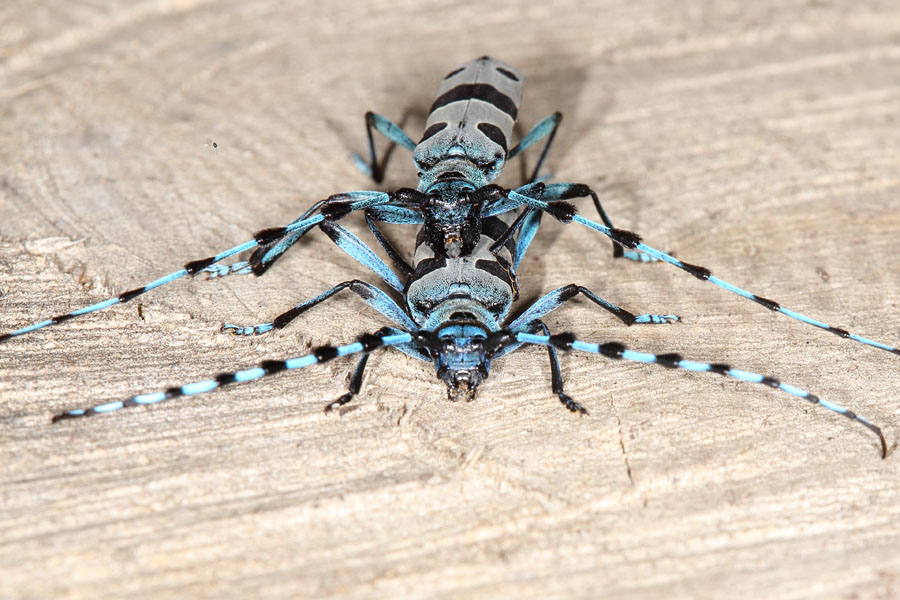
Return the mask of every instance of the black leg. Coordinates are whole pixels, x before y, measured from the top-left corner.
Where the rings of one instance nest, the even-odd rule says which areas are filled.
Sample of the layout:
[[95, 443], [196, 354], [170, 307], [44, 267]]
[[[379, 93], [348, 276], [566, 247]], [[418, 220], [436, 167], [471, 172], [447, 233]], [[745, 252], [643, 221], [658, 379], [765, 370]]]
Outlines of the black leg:
[[[357, 154], [352, 155], [359, 169], [368, 175], [377, 183], [382, 183], [386, 166], [394, 148], [394, 144], [398, 144], [413, 152], [416, 145], [403, 130], [401, 126], [380, 115], [369, 111], [365, 116], [368, 143], [369, 157], [368, 163]], [[382, 164], [378, 164], [373, 133], [373, 130], [377, 131], [393, 142], [386, 151]]]
[[365, 216], [366, 222], [374, 236], [396, 266], [401, 272], [404, 278], [408, 278], [413, 274], [414, 270], [399, 254], [392, 245], [385, 237], [374, 220], [370, 211], [366, 211]]
[[[548, 352], [550, 361], [552, 388], [553, 393], [557, 395], [561, 403], [570, 411], [588, 415], [588, 410], [575, 401], [563, 391], [563, 381], [559, 364], [557, 352], [553, 346], [548, 345]], [[549, 336], [549, 331], [545, 324], [540, 321], [536, 321], [537, 329], [543, 332], [544, 335]]]

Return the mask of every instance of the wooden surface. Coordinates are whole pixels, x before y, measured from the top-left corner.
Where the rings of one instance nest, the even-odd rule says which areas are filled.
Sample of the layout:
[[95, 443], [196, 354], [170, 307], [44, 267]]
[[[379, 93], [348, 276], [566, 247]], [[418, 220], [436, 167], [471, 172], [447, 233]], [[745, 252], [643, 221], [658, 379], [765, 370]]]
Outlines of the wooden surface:
[[[49, 424], [52, 414], [306, 352], [312, 344], [349, 341], [385, 321], [349, 295], [317, 308], [284, 332], [247, 341], [216, 333], [221, 322], [259, 323], [337, 282], [367, 274], [321, 235], [312, 236], [262, 278], [179, 282], [135, 302], [12, 341], [0, 349], [0, 598], [425, 598], [900, 598], [900, 358], [795, 323], [666, 266], [613, 263], [607, 241], [587, 230], [547, 223], [520, 272], [525, 301], [569, 281], [583, 284], [634, 312], [679, 313], [682, 325], [628, 329], [582, 301], [555, 312], [546, 322], [592, 341], [622, 340], [634, 349], [683, 354], [775, 376], [860, 412], [883, 427], [892, 453], [881, 462], [873, 435], [846, 419], [761, 386], [578, 355], [562, 359], [568, 392], [592, 410], [588, 418], [569, 415], [550, 392], [545, 353], [532, 348], [498, 361], [473, 404], [450, 404], [431, 367], [394, 352], [373, 355], [361, 397], [342, 415], [322, 413], [323, 404], [343, 393], [351, 362], [333, 363], [210, 394], [88, 420]], [[900, 344], [900, 11], [895, 2], [572, 2], [523, 7], [438, 2], [298, 3], [123, 0], [103, 3], [6, 3], [0, 18], [0, 332], [107, 298], [247, 239], [256, 229], [288, 223], [312, 202], [334, 192], [372, 187], [347, 158], [364, 147], [363, 112], [369, 108], [397, 120], [409, 108], [407, 128], [415, 139], [439, 79], [457, 64], [488, 52], [520, 68], [528, 78], [521, 118], [526, 127], [556, 109], [566, 116], [548, 164], [557, 179], [597, 186], [616, 225], [642, 233], [647, 242], [801, 312], [884, 342]], [[385, 188], [414, 184], [412, 162], [398, 149]], [[409, 230], [395, 229], [394, 238], [409, 251]], [[505, 182], [517, 182], [519, 164], [511, 164]]]

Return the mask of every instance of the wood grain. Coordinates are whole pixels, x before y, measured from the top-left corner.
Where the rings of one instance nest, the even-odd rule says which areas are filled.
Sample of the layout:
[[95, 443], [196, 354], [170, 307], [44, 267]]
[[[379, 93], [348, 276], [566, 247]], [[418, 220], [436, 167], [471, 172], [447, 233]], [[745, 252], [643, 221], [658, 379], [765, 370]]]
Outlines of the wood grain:
[[[351, 364], [339, 362], [189, 399], [51, 426], [51, 414], [306, 352], [311, 345], [349, 340], [384, 323], [350, 296], [322, 306], [284, 332], [247, 341], [216, 333], [221, 322], [259, 323], [339, 281], [366, 275], [323, 236], [311, 236], [264, 277], [182, 281], [132, 303], [0, 346], [0, 596], [7, 598], [386, 598], [900, 598], [900, 462], [897, 455], [900, 360], [772, 314], [665, 265], [613, 263], [607, 241], [583, 229], [547, 223], [520, 273], [525, 301], [565, 283], [578, 282], [633, 311], [680, 314], [682, 325], [626, 329], [583, 301], [550, 315], [549, 327], [650, 352], [670, 351], [773, 375], [858, 411], [883, 427], [892, 452], [881, 462], [873, 435], [845, 419], [760, 386], [577, 355], [563, 357], [567, 391], [592, 411], [574, 418], [551, 396], [545, 353], [527, 349], [496, 362], [475, 403], [451, 404], [430, 367], [393, 353], [376, 354], [355, 410], [326, 416], [322, 405], [342, 393]], [[900, 13], [893, 2], [562, 2], [533, 5], [429, 2], [301, 3], [168, 1], [8, 3], [0, 18], [0, 332], [103, 299], [245, 240], [259, 228], [287, 223], [311, 203], [337, 191], [372, 187], [347, 158], [364, 147], [363, 113], [370, 108], [397, 120], [408, 109], [407, 128], [415, 138], [439, 78], [457, 64], [486, 52], [517, 66], [528, 78], [521, 118], [526, 127], [556, 109], [566, 115], [549, 163], [556, 179], [596, 186], [616, 224], [728, 280], [814, 317], [887, 343], [900, 343]], [[416, 180], [411, 161], [397, 150], [385, 188], [410, 185]], [[409, 251], [409, 231], [391, 233]]]

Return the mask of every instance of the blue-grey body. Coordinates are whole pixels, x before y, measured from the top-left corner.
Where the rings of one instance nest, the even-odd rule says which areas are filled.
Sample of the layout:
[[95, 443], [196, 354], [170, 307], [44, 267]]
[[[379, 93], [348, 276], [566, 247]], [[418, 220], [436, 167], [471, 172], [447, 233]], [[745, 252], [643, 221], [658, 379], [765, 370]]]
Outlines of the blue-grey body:
[[[0, 343], [127, 301], [185, 276], [205, 272], [210, 278], [249, 273], [261, 275], [289, 248], [314, 228], [324, 232], [336, 245], [385, 282], [402, 302], [375, 286], [359, 280], [345, 281], [279, 315], [271, 322], [251, 326], [223, 325], [222, 330], [238, 335], [258, 335], [284, 327], [311, 308], [347, 288], [391, 321], [390, 325], [351, 344], [316, 348], [312, 354], [286, 360], [266, 361], [253, 368], [224, 373], [210, 379], [58, 414], [53, 421], [111, 412], [124, 407], [156, 403], [168, 399], [208, 392], [224, 385], [248, 381], [285, 370], [302, 368], [346, 355], [361, 354], [347, 393], [328, 405], [327, 410], [347, 403], [359, 392], [368, 355], [378, 348], [391, 347], [433, 364], [451, 399], [471, 400], [496, 359], [524, 345], [542, 345], [548, 348], [553, 392], [569, 411], [585, 413], [586, 409], [565, 394], [557, 356], [557, 349], [588, 352], [608, 357], [698, 372], [708, 372], [775, 388], [853, 419], [878, 435], [884, 457], [888, 446], [879, 428], [855, 413], [776, 379], [720, 364], [686, 360], [677, 354], [654, 354], [629, 351], [621, 343], [588, 344], [569, 334], [551, 335], [541, 318], [580, 294], [627, 325], [676, 323], [680, 318], [666, 314], [633, 314], [577, 284], [568, 284], [546, 294], [510, 320], [511, 307], [518, 296], [516, 272], [546, 212], [563, 223], [578, 223], [612, 239], [614, 257], [643, 262], [664, 262], [787, 317], [880, 350], [900, 354], [899, 349], [817, 321], [713, 276], [708, 269], [682, 261], [643, 243], [637, 234], [614, 228], [596, 195], [588, 186], [576, 183], [542, 183], [539, 173], [562, 117], [558, 112], [540, 121], [514, 147], [508, 148], [522, 97], [523, 77], [516, 69], [490, 57], [480, 57], [448, 73], [441, 82], [420, 142], [414, 143], [398, 124], [372, 112], [366, 115], [370, 160], [354, 155], [358, 167], [380, 183], [384, 165], [377, 162], [372, 130], [412, 152], [419, 179], [416, 189], [404, 188], [392, 192], [359, 191], [336, 194], [316, 203], [291, 224], [257, 232], [254, 239], [210, 257], [186, 263], [182, 269], [107, 300], [0, 335]], [[543, 139], [545, 143], [528, 181], [514, 190], [493, 184], [507, 161]], [[418, 226], [412, 265], [408, 264], [380, 231], [379, 222]], [[393, 262], [393, 270], [363, 241], [339, 224], [340, 219], [361, 211], [375, 239]], [[602, 224], [578, 215], [568, 199], [591, 197]], [[220, 267], [221, 260], [252, 249], [250, 259]]]
[[483, 57], [467, 63], [451, 72], [442, 80], [426, 121], [424, 135], [413, 151], [413, 159], [419, 171], [419, 191], [429, 191], [438, 179], [456, 173], [477, 188], [493, 182], [501, 172], [509, 151], [508, 140], [512, 139], [512, 133], [523, 94], [523, 77], [512, 67], [491, 57]]

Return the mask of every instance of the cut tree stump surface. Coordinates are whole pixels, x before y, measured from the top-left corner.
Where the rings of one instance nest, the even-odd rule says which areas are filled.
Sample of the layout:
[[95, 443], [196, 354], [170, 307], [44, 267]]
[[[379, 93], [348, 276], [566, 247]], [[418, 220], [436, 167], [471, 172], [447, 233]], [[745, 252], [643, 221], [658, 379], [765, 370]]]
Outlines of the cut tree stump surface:
[[[321, 409], [344, 392], [353, 361], [345, 359], [194, 397], [51, 426], [51, 415], [308, 352], [314, 345], [348, 342], [387, 323], [350, 293], [317, 307], [284, 330], [249, 340], [220, 334], [221, 323], [261, 323], [343, 280], [380, 282], [319, 233], [311, 234], [263, 277], [182, 280], [126, 304], [0, 345], [0, 598], [44, 598], [900, 598], [900, 358], [789, 320], [668, 266], [613, 262], [608, 240], [588, 229], [547, 219], [520, 270], [521, 307], [555, 287], [575, 282], [636, 313], [678, 313], [680, 325], [626, 327], [587, 301], [574, 301], [545, 319], [550, 329], [648, 352], [670, 352], [771, 375], [861, 413], [883, 428], [891, 452], [882, 462], [875, 437], [856, 423], [765, 386], [577, 354], [561, 356], [567, 392], [591, 410], [584, 418], [565, 411], [552, 393], [546, 350], [531, 347], [496, 361], [475, 402], [452, 404], [431, 366], [390, 350], [373, 354], [361, 395], [339, 415]], [[519, 134], [556, 109], [566, 116], [547, 163], [554, 179], [593, 185], [617, 226], [641, 233], [646, 242], [804, 314], [889, 344], [900, 344], [900, 16], [896, 2], [570, 2], [528, 6], [385, 1], [312, 3], [124, 1], [13, 3], [0, 9], [0, 333], [99, 301], [244, 241], [261, 228], [289, 223], [314, 201], [339, 191], [414, 186], [416, 173], [406, 150], [395, 148], [385, 184], [377, 187], [354, 168], [348, 154], [365, 149], [364, 111], [399, 120], [416, 140], [440, 78], [460, 63], [487, 53], [518, 67], [527, 77]], [[415, 230], [396, 226], [388, 234], [409, 258]], [[525, 167], [515, 158], [501, 182], [516, 186]], [[360, 217], [347, 226], [370, 241]]]

